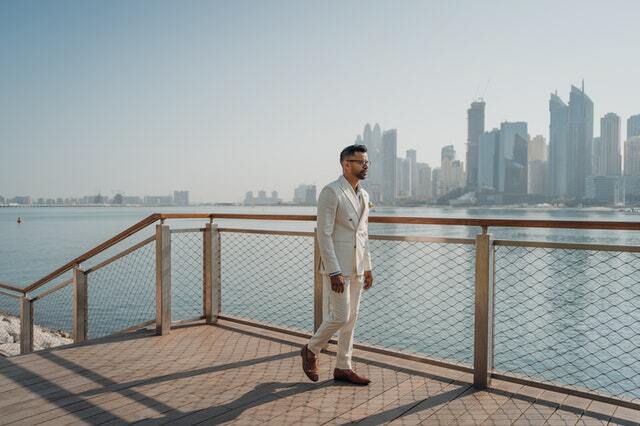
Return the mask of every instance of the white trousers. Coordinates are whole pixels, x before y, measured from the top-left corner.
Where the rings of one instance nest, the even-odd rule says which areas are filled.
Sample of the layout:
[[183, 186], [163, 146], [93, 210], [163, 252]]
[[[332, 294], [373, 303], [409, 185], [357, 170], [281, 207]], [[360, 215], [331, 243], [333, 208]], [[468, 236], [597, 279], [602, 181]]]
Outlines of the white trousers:
[[336, 369], [352, 369], [351, 360], [353, 348], [353, 340], [354, 332], [364, 280], [364, 276], [354, 276], [344, 277], [345, 282], [344, 291], [340, 293], [334, 292], [331, 288], [330, 276], [323, 274], [323, 322], [308, 344], [308, 348], [317, 356], [325, 348], [333, 335], [338, 331], [338, 339]]

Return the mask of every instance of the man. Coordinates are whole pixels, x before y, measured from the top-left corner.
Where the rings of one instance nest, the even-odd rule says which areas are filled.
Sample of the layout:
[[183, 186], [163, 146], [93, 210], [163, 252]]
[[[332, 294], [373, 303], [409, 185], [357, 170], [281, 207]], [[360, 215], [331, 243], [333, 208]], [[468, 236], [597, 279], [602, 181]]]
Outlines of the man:
[[337, 360], [333, 380], [344, 381], [359, 385], [368, 385], [370, 380], [355, 373], [352, 368], [351, 359], [353, 347], [353, 336], [362, 289], [368, 290], [373, 285], [368, 239], [368, 224], [369, 198], [367, 192], [361, 188], [360, 181], [366, 178], [369, 165], [366, 146], [362, 145], [352, 145], [345, 148], [339, 156], [343, 174], [338, 179], [324, 187], [318, 198], [317, 234], [321, 257], [320, 269], [323, 279], [323, 322], [315, 334], [301, 351], [303, 370], [312, 381], [318, 381], [319, 375], [318, 357], [334, 333], [338, 332]]

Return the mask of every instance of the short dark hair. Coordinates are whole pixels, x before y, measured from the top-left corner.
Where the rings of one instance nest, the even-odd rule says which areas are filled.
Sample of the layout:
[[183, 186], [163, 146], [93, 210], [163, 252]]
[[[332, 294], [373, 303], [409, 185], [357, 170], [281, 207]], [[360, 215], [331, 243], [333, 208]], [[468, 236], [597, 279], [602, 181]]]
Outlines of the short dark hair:
[[348, 146], [343, 149], [340, 154], [340, 162], [342, 162], [347, 156], [351, 156], [357, 152], [367, 153], [367, 148], [365, 145], [359, 144], [354, 144], [349, 146]]

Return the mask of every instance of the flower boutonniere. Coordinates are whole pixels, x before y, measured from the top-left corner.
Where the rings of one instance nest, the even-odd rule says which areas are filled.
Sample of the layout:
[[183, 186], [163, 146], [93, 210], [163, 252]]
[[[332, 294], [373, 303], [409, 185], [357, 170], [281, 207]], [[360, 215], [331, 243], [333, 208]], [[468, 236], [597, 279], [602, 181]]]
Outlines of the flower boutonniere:
[[368, 205], [369, 209], [372, 209], [374, 206], [374, 204], [370, 201], [369, 200]]

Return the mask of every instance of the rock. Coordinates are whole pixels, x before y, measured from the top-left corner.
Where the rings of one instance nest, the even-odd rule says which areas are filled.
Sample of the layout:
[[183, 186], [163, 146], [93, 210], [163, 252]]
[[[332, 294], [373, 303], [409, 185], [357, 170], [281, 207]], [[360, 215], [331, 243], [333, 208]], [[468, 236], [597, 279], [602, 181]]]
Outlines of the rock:
[[5, 344], [0, 344], [0, 356], [4, 356], [6, 357], [18, 355], [20, 351], [20, 347], [19, 343], [3, 343]]
[[6, 329], [0, 327], [0, 344], [10, 343], [14, 343], [15, 342], [14, 337], [10, 335]]
[[[11, 356], [19, 354], [20, 350], [20, 320], [18, 318], [4, 314], [0, 314], [0, 356]], [[58, 330], [54, 330], [36, 325], [34, 325], [34, 350], [44, 349], [73, 343], [73, 339], [66, 332]]]

